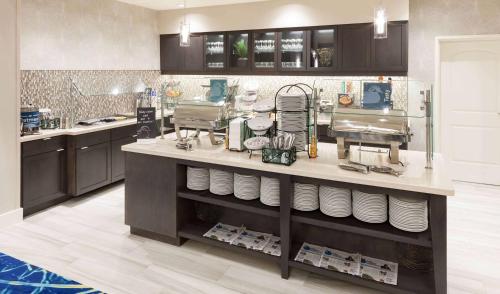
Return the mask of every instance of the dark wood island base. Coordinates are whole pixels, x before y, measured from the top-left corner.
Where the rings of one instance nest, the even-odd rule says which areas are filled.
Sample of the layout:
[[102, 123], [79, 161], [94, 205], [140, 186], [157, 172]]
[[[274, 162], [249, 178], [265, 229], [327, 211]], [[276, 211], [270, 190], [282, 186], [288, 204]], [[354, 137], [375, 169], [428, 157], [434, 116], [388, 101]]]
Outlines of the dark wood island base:
[[[447, 272], [446, 225], [447, 197], [443, 196], [395, 189], [305, 177], [273, 172], [130, 152], [126, 152], [125, 210], [125, 223], [131, 227], [131, 233], [148, 238], [179, 246], [186, 240], [194, 240], [255, 257], [274, 261], [281, 267], [281, 277], [287, 279], [290, 274], [290, 268], [297, 268], [336, 279], [383, 291], [387, 293], [432, 293], [445, 294], [447, 290]], [[352, 216], [345, 218], [335, 218], [324, 215], [320, 211], [306, 212], [292, 210], [293, 182], [307, 183], [359, 190], [365, 192], [423, 198], [428, 200], [430, 221], [428, 230], [421, 233], [409, 233], [392, 227], [389, 223], [377, 224], [363, 223]], [[422, 272], [406, 268], [400, 264], [397, 286], [382, 283], [297, 262], [294, 258], [303, 242], [307, 242], [351, 252], [358, 252], [364, 255], [397, 262], [401, 243], [427, 248], [432, 251], [433, 267], [430, 272]], [[280, 182], [280, 207], [266, 206], [258, 200], [244, 201], [231, 196], [218, 196], [206, 191], [191, 191], [186, 188], [186, 166], [221, 169], [230, 172], [278, 178]], [[202, 237], [204, 233], [218, 222], [239, 225], [243, 224], [254, 230], [270, 233], [281, 237], [282, 253], [281, 257], [273, 256]]]

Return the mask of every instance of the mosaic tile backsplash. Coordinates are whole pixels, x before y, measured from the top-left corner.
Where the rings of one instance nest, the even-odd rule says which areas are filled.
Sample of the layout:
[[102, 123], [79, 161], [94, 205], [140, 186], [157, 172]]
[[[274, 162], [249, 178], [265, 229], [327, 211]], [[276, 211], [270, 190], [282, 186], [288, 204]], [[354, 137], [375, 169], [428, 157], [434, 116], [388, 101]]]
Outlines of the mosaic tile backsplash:
[[160, 75], [160, 71], [131, 71], [127, 70], [93, 71], [47, 70], [21, 71], [21, 105], [32, 104], [40, 108], [50, 108], [55, 115], [69, 116], [73, 112], [77, 121], [85, 119], [103, 117], [117, 114], [134, 112], [138, 93], [145, 87], [155, 87]]
[[[342, 88], [344, 82], [352, 81], [352, 92], [355, 96], [354, 104], [359, 106], [363, 82], [377, 81], [378, 77], [337, 77], [305, 76], [231, 76], [227, 77], [215, 76], [199, 76], [165, 75], [160, 77], [160, 83], [168, 81], [172, 79], [180, 82], [181, 92], [182, 90], [184, 99], [197, 96], [203, 95], [204, 92], [203, 85], [209, 85], [210, 78], [228, 78], [228, 83], [237, 82], [239, 86], [239, 94], [245, 93], [245, 89], [258, 88], [258, 99], [274, 98], [275, 94], [282, 86], [291, 84], [302, 83], [310, 85], [316, 84], [323, 89], [322, 100], [332, 101], [335, 105], [338, 102], [336, 98], [338, 93], [343, 93]], [[391, 77], [393, 85], [393, 91], [392, 98], [395, 109], [408, 110], [408, 82], [406, 77]]]
[[[130, 113], [135, 111], [136, 100], [140, 92], [146, 87], [159, 89], [161, 84], [173, 79], [179, 81], [183, 100], [203, 95], [205, 91], [202, 85], [209, 85], [210, 78], [222, 78], [218, 76], [176, 75], [160, 75], [159, 71], [102, 70], [78, 71], [27, 70], [21, 72], [21, 101], [22, 105], [32, 104], [41, 108], [50, 108], [57, 115], [69, 116], [73, 112], [77, 121], [85, 119], [103, 117], [123, 113]], [[273, 98], [278, 89], [286, 84], [304, 83], [309, 85], [318, 84], [323, 90], [322, 99], [336, 103], [337, 94], [342, 92], [343, 82], [352, 81], [352, 92], [355, 96], [355, 105], [359, 105], [363, 81], [376, 81], [378, 77], [328, 77], [294, 76], [229, 76], [229, 83], [235, 82], [239, 83], [239, 94], [244, 93], [246, 89], [258, 88], [258, 99]], [[408, 82], [406, 77], [392, 77], [393, 91], [392, 98], [395, 109], [408, 110]]]

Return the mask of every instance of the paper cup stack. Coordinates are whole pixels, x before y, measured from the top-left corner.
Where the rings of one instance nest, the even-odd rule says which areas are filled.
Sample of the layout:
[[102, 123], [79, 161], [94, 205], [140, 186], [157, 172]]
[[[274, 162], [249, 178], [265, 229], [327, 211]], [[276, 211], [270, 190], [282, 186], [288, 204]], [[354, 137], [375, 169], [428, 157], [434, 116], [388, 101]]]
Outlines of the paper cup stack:
[[279, 206], [280, 204], [280, 184], [279, 179], [274, 178], [262, 177], [261, 177], [260, 200], [263, 204], [270, 206]]
[[385, 194], [370, 194], [355, 190], [353, 192], [353, 214], [356, 219], [369, 223], [383, 223], [387, 221], [387, 212], [388, 208], [387, 197]]
[[428, 204], [426, 199], [417, 199], [394, 196], [389, 196], [389, 221], [391, 225], [401, 230], [412, 232], [422, 232], [428, 229]]
[[191, 190], [199, 191], [208, 190], [210, 186], [210, 181], [209, 170], [204, 168], [201, 168], [187, 167], [187, 188]]
[[317, 185], [307, 184], [295, 183], [294, 188], [293, 208], [297, 210], [304, 211], [313, 211], [319, 208], [319, 204], [318, 187]]
[[210, 169], [210, 192], [217, 195], [226, 195], [233, 194], [234, 190], [233, 177], [234, 179], [233, 173], [219, 170], [215, 169]]
[[352, 211], [351, 190], [349, 189], [338, 188], [327, 186], [322, 185], [319, 189], [319, 193], [320, 207], [321, 212], [327, 215], [334, 217], [346, 217], [351, 215]]
[[260, 177], [251, 175], [245, 175], [234, 173], [234, 193], [235, 197], [244, 200], [252, 200], [260, 198]]

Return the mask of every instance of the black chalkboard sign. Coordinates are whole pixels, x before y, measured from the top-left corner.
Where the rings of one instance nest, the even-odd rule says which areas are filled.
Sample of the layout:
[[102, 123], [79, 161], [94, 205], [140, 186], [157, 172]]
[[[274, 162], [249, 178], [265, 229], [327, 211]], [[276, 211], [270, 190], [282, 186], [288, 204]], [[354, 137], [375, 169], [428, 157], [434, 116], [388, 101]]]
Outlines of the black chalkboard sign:
[[146, 107], [144, 108], [137, 108], [137, 134], [139, 140], [144, 139], [154, 139], [157, 137], [158, 133], [156, 121], [156, 108], [152, 107]]

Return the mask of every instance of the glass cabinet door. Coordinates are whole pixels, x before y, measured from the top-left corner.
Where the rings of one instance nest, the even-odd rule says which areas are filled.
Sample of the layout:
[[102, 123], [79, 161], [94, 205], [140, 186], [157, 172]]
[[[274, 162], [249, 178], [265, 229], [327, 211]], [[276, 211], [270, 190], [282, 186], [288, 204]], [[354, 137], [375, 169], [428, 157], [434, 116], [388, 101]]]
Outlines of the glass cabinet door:
[[280, 63], [279, 65], [282, 70], [301, 70], [305, 69], [306, 65], [306, 48], [305, 43], [306, 35], [304, 31], [284, 31], [280, 33]]
[[337, 54], [336, 49], [336, 31], [333, 27], [328, 29], [322, 29], [312, 30], [310, 33], [310, 46], [309, 61], [308, 68], [320, 70], [331, 69], [336, 66], [336, 58]]
[[254, 48], [254, 60], [253, 65], [255, 69], [261, 71], [267, 71], [276, 69], [276, 32], [254, 32]]
[[224, 34], [206, 34], [205, 37], [205, 66], [208, 71], [220, 70], [224, 70], [226, 68], [225, 51], [225, 41]]
[[229, 66], [230, 70], [241, 71], [250, 70], [250, 64], [249, 59], [250, 55], [249, 41], [249, 32], [230, 32], [229, 35], [229, 53], [230, 51], [229, 60]]

